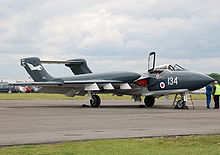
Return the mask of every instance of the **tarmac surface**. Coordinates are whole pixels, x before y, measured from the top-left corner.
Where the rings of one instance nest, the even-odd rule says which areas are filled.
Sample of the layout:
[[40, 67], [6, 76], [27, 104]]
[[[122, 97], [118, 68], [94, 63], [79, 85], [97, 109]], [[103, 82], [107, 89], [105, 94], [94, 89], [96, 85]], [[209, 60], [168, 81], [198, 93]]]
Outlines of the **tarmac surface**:
[[84, 140], [99, 139], [127, 138], [132, 137], [147, 137], [162, 136], [185, 135], [216, 134], [220, 134], [220, 109], [205, 109], [205, 101], [194, 101], [195, 107], [194, 111], [189, 103], [189, 110], [184, 109], [184, 110], [171, 109], [172, 102], [161, 101], [157, 101], [153, 108], [142, 108], [138, 106], [144, 103], [134, 103], [133, 101], [123, 100], [103, 100], [100, 108], [92, 108], [81, 106], [86, 103], [89, 107], [89, 101], [69, 100], [44, 100], [39, 101], [35, 100], [29, 101], [18, 100], [20, 101], [0, 100], [0, 147], [7, 146], [25, 144], [42, 144]]

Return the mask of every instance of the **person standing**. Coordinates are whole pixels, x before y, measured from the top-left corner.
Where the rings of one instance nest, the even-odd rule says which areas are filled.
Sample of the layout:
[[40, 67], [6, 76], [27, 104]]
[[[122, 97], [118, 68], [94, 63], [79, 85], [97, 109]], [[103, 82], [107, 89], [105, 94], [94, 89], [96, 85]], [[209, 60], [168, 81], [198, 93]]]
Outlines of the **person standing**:
[[211, 96], [212, 92], [212, 86], [210, 84], [206, 86], [206, 93], [207, 105], [207, 109], [210, 109]]
[[214, 83], [213, 93], [212, 94], [214, 99], [215, 105], [214, 109], [219, 109], [219, 102], [220, 90], [220, 86], [216, 80]]

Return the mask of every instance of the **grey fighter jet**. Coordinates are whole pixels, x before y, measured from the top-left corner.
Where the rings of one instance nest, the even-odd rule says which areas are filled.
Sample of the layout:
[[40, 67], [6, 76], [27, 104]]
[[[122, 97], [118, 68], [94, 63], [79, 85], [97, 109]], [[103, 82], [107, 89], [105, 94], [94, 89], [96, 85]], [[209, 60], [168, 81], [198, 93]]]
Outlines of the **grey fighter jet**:
[[[120, 96], [125, 95], [131, 95], [134, 100], [141, 102], [142, 100], [141, 96], [145, 96], [144, 102], [146, 107], [150, 107], [154, 106], [155, 98], [166, 95], [173, 94], [181, 94], [182, 99], [177, 102], [176, 107], [180, 108], [184, 108], [185, 104], [185, 99], [186, 93], [199, 89], [205, 86], [213, 81], [214, 79], [204, 74], [195, 72], [189, 71], [178, 65], [164, 65], [155, 67], [155, 52], [150, 52], [148, 60], [148, 72], [141, 74], [134, 72], [115, 72], [101, 73], [97, 74], [92, 72], [87, 65], [86, 61], [83, 59], [74, 59], [66, 61], [41, 61], [38, 57], [33, 57], [25, 58], [21, 59], [21, 66], [23, 66], [34, 81], [29, 83], [14, 83], [10, 85], [24, 85], [41, 86], [39, 93], [54, 93], [65, 94], [66, 96], [73, 97], [77, 95], [83, 96], [87, 94], [90, 101], [91, 107], [99, 107], [101, 102], [100, 97], [96, 94], [104, 94], [109, 93]], [[57, 78], [52, 76], [46, 71], [42, 65], [42, 63], [55, 64], [64, 64], [71, 69], [74, 75], [70, 77], [61, 77]]]

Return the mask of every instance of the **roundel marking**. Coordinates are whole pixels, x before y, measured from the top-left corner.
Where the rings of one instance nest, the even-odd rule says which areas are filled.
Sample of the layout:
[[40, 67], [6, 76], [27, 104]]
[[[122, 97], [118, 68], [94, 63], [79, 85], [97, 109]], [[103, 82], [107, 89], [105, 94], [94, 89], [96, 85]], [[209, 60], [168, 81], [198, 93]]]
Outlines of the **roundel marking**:
[[160, 81], [159, 83], [159, 87], [162, 89], [165, 89], [166, 87], [166, 83], [164, 81]]

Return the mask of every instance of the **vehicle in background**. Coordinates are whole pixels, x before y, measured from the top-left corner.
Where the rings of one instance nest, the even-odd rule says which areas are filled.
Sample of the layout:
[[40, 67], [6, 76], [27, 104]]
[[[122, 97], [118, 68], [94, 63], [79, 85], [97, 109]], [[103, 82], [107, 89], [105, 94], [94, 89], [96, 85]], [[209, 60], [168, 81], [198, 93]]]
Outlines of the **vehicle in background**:
[[18, 93], [19, 92], [19, 88], [16, 86], [0, 86], [0, 93]]
[[32, 88], [31, 87], [23, 86], [18, 86], [20, 92], [23, 93], [31, 93], [32, 92]]
[[[0, 82], [0, 93], [37, 93], [37, 91], [41, 88], [37, 86], [10, 86], [8, 85], [8, 81], [2, 80]], [[20, 81], [17, 80], [16, 82], [24, 82], [20, 80]], [[27, 82], [26, 80], [25, 82]]]

